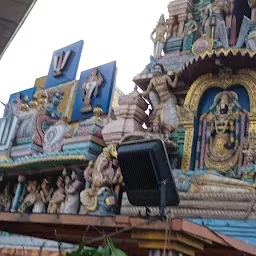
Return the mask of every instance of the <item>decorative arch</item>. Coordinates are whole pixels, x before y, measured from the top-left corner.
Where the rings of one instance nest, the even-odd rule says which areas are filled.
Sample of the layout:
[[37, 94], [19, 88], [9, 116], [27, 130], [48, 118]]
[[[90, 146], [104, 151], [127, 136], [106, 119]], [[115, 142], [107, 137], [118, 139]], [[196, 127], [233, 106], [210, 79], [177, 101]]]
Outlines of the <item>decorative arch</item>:
[[220, 76], [215, 76], [211, 73], [203, 75], [194, 81], [187, 93], [184, 104], [184, 108], [188, 110], [194, 114], [190, 119], [186, 118], [185, 122], [181, 122], [185, 129], [184, 150], [181, 169], [184, 170], [189, 170], [190, 168], [192, 152], [194, 136], [195, 131], [194, 122], [194, 115], [197, 113], [200, 101], [203, 95], [207, 89], [214, 87], [220, 88], [224, 90], [236, 84], [240, 84], [247, 90], [249, 97], [250, 102], [249, 125], [249, 133], [256, 133], [256, 71], [248, 69], [243, 69], [239, 70], [237, 74], [232, 74], [230, 69], [227, 69], [223, 72], [218, 75]]
[[215, 76], [210, 73], [202, 76], [197, 79], [191, 86], [187, 93], [185, 100], [184, 105], [190, 106], [190, 108], [193, 112], [197, 112], [200, 100], [206, 90], [212, 87], [218, 87], [225, 90], [235, 84], [240, 84], [245, 87], [248, 93], [250, 101], [250, 106], [251, 112], [255, 108], [256, 100], [256, 72], [252, 70], [243, 69], [238, 71], [238, 75], [231, 75]]

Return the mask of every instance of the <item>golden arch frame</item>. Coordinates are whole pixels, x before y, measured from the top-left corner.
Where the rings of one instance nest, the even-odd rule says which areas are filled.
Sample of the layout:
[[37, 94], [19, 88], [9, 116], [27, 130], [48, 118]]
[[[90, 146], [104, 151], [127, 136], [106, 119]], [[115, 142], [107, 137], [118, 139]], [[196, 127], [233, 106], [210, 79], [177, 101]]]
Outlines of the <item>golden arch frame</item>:
[[[215, 76], [210, 73], [204, 75], [198, 78], [190, 87], [187, 93], [184, 104], [184, 108], [189, 109], [192, 113], [196, 114], [199, 106], [200, 100], [206, 90], [213, 87], [223, 88], [224, 90], [236, 84], [244, 86], [248, 93], [250, 102], [249, 125], [249, 133], [256, 133], [256, 71], [251, 70], [247, 69], [240, 69], [237, 74], [226, 74]], [[194, 133], [194, 116], [191, 118], [186, 120], [186, 122], [182, 123], [185, 129], [184, 149], [181, 170], [189, 170], [192, 152]]]

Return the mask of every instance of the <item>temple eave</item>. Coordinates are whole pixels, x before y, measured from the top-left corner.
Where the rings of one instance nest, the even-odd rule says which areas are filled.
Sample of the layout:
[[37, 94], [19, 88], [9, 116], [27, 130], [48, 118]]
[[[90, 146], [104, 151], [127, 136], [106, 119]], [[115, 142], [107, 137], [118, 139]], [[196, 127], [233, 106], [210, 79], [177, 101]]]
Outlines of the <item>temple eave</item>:
[[134, 217], [122, 216], [109, 217], [87, 216], [38, 214], [31, 215], [27, 215], [16, 213], [0, 213], [0, 228], [5, 231], [25, 235], [32, 235], [38, 237], [50, 239], [59, 239], [63, 242], [80, 242], [82, 236], [88, 241], [87, 243], [94, 246], [102, 243], [106, 236], [111, 237], [118, 232], [118, 236], [113, 237], [114, 242], [122, 249], [126, 250], [127, 253], [132, 252], [132, 255], [141, 255], [143, 249], [151, 248], [164, 248], [166, 244], [165, 239], [165, 231], [169, 230], [171, 239], [167, 243], [167, 248], [177, 250], [189, 255], [193, 256], [200, 252], [200, 255], [206, 255], [207, 252], [220, 252], [224, 250], [234, 255], [238, 251], [246, 253], [249, 255], [256, 255], [255, 247], [218, 233], [212, 232], [209, 228], [198, 225], [183, 219], [172, 219], [165, 221], [158, 219], [146, 219]]
[[82, 155], [70, 155], [68, 156], [47, 156], [43, 158], [38, 158], [25, 160], [20, 162], [18, 161], [14, 161], [6, 163], [0, 163], [0, 172], [17, 172], [34, 169], [35, 170], [40, 170], [40, 169], [57, 167], [61, 165], [65, 165], [76, 164], [85, 163], [86, 159], [87, 160], [86, 156]]
[[[255, 69], [255, 64], [256, 52], [248, 49], [240, 49], [232, 48], [226, 49], [220, 48], [222, 49], [216, 49], [197, 56], [190, 58], [188, 62], [186, 62], [182, 68], [181, 74], [185, 84], [190, 84], [203, 74], [211, 73], [216, 74], [221, 66], [225, 66], [230, 68], [235, 72], [241, 69]], [[218, 60], [217, 65], [216, 60]]]

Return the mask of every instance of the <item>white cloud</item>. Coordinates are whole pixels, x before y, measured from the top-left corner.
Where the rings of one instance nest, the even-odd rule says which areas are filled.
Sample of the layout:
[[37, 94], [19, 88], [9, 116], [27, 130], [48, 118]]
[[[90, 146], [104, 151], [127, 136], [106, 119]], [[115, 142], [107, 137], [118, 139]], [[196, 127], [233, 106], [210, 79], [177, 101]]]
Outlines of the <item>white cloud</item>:
[[[72, 43], [80, 40], [84, 40], [84, 47], [77, 76], [79, 79], [80, 72], [89, 68], [111, 61], [116, 60], [118, 68], [117, 86], [126, 93], [132, 90], [133, 86], [132, 78], [143, 70], [146, 65], [149, 61], [149, 57], [152, 53], [153, 46], [149, 36], [160, 16], [163, 12], [167, 16], [167, 10], [168, 0], [131, 0], [127, 1], [121, 0], [95, 0], [91, 1], [85, 0], [37, 0], [36, 4], [29, 16], [9, 47], [0, 62], [0, 86], [2, 87], [0, 95], [0, 101], [7, 102], [10, 94], [34, 86], [34, 82], [36, 78], [46, 75], [48, 71], [53, 51]], [[0, 117], [2, 113], [3, 109], [0, 105]]]

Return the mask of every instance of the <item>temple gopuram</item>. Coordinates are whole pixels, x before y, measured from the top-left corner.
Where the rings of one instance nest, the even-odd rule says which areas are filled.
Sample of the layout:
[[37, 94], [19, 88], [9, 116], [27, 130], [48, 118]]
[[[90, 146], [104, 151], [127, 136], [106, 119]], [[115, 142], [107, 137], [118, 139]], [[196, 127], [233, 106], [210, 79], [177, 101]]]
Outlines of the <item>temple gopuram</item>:
[[[169, 17], [159, 14], [159, 19], [149, 35], [152, 41], [152, 51], [144, 69], [134, 77], [135, 89], [127, 96], [115, 87], [116, 67], [115, 61], [81, 72], [80, 77], [76, 82], [77, 70], [83, 46], [82, 40], [58, 50], [53, 53], [48, 75], [36, 80], [34, 87], [11, 95], [0, 122], [0, 231], [72, 244], [79, 244], [83, 239], [89, 247], [99, 247], [109, 238], [128, 255], [169, 256], [215, 256], [247, 256], [256, 255], [256, 36], [256, 0], [174, 0], [168, 4]], [[177, 206], [165, 207], [165, 219], [159, 218], [159, 207], [134, 206], [129, 202], [120, 161], [118, 157], [118, 147], [126, 143], [157, 139], [164, 143], [170, 160], [171, 170], [180, 201]]]

